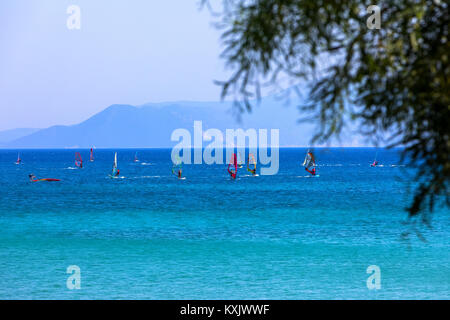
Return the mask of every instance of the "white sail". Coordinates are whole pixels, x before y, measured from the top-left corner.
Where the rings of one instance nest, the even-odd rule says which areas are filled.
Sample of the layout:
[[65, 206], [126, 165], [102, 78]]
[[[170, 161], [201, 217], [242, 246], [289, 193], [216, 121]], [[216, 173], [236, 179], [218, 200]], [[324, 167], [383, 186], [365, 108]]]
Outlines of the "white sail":
[[240, 151], [237, 155], [237, 161], [238, 165], [240, 165], [244, 164]]
[[117, 171], [117, 153], [116, 151], [115, 155], [113, 167], [112, 173], [113, 177], [116, 173]]
[[302, 165], [308, 169], [314, 168], [316, 166], [315, 159], [314, 155], [313, 154], [309, 149], [305, 157], [305, 159]]
[[310, 162], [311, 158], [310, 154], [310, 150], [308, 148], [308, 150], [305, 157], [304, 161], [302, 165], [305, 166]]

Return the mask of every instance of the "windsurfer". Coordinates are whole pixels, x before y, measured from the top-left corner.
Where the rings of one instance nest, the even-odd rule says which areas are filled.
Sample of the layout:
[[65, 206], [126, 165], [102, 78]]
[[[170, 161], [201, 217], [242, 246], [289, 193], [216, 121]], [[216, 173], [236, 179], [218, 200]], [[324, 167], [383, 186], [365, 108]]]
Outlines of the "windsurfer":
[[117, 169], [117, 171], [115, 175], [115, 176], [119, 176], [120, 174], [120, 169]]
[[[227, 170], [230, 175], [231, 179], [236, 179], [238, 166], [237, 162], [237, 158], [236, 154], [233, 154], [232, 157], [232, 161], [228, 166]], [[230, 167], [234, 167], [234, 171], [230, 170]]]
[[[247, 160], [247, 171], [251, 173], [254, 177], [256, 174], [256, 162], [254, 157], [253, 154], [250, 153]], [[250, 165], [254, 166], [253, 169], [250, 169]]]
[[80, 153], [76, 152], [75, 155], [75, 164], [79, 169], [83, 168], [83, 161]]
[[313, 176], [317, 175], [316, 174], [316, 168], [315, 158], [313, 154], [310, 150], [308, 150], [304, 160], [303, 165], [304, 166], [306, 171], [308, 172]]
[[229, 174], [230, 174], [231, 179], [236, 179], [237, 173], [236, 175], [236, 170], [234, 171], [230, 170], [230, 168], [227, 169]]
[[29, 180], [32, 182], [36, 181], [37, 179], [35, 175], [33, 174], [29, 174]]
[[314, 168], [311, 170], [310, 170], [307, 168], [305, 168], [305, 170], [314, 176], [315, 176], [316, 172], [316, 169]]

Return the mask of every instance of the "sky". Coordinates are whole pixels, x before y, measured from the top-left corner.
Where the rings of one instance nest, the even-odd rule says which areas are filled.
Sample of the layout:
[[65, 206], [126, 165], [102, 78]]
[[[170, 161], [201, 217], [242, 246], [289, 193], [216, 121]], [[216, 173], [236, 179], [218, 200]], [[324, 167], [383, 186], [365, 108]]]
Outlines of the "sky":
[[[212, 82], [225, 79], [224, 61], [219, 58], [221, 50], [219, 31], [212, 25], [214, 19], [207, 9], [200, 10], [198, 0], [12, 0], [0, 0], [0, 110], [4, 116], [0, 118], [0, 131], [15, 128], [43, 128], [58, 124], [67, 125], [79, 123], [112, 104], [126, 104], [139, 105], [150, 102], [189, 100], [198, 101], [219, 101], [221, 89]], [[69, 29], [66, 24], [69, 17], [67, 10], [73, 4], [80, 8], [80, 29]]]

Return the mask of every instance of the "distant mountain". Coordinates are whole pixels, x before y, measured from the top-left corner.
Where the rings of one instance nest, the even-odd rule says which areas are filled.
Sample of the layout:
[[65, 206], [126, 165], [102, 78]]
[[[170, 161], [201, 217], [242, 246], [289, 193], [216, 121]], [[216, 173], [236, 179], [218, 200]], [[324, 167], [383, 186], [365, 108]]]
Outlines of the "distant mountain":
[[4, 145], [10, 142], [20, 138], [31, 134], [40, 130], [41, 129], [31, 128], [19, 128], [15, 129], [8, 130], [2, 131], [0, 131], [0, 145]]
[[[171, 147], [177, 143], [170, 140], [173, 129], [184, 128], [190, 131], [193, 137], [193, 125], [195, 120], [203, 120], [203, 129], [216, 128], [223, 131], [224, 136], [226, 128], [280, 129], [280, 146], [308, 146], [313, 131], [310, 125], [298, 124], [299, 114], [295, 103], [287, 107], [273, 96], [262, 100], [252, 113], [242, 115], [242, 122], [238, 123], [232, 113], [232, 104], [227, 102], [189, 102], [151, 103], [140, 106], [122, 105], [112, 105], [101, 112], [78, 124], [70, 126], [55, 126], [37, 131], [9, 142], [6, 146], [12, 148], [89, 148], [93, 146], [101, 148]], [[204, 142], [204, 146], [209, 143]]]

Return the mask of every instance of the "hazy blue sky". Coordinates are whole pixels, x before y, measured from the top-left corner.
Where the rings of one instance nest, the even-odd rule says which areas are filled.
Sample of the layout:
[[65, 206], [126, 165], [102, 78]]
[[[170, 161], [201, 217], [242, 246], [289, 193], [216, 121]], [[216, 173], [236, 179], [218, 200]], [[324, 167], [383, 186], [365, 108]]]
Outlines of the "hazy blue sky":
[[[56, 124], [73, 124], [81, 121], [112, 104], [121, 103], [138, 105], [149, 102], [184, 100], [219, 100], [220, 89], [212, 83], [214, 79], [223, 79], [225, 75], [223, 61], [219, 59], [220, 49], [219, 32], [210, 24], [214, 21], [206, 9], [200, 11], [198, 0], [38, 0], [0, 0], [0, 108], [4, 116], [0, 117], [0, 130], [22, 127], [45, 127]], [[66, 12], [69, 5], [78, 5], [81, 9], [81, 30], [69, 30], [65, 24], [69, 16]]]

